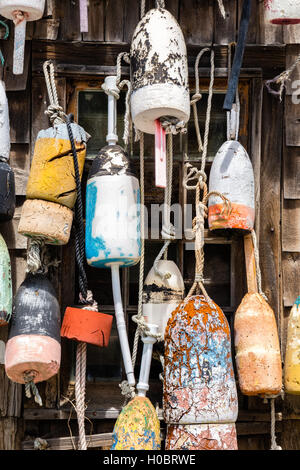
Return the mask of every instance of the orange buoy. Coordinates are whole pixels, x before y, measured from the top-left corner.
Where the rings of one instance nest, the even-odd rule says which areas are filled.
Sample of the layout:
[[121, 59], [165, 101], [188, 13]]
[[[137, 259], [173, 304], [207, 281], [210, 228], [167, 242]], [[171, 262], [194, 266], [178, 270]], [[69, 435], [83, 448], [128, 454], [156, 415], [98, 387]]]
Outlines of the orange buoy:
[[280, 350], [277, 328], [274, 312], [264, 298], [258, 293], [247, 293], [243, 299], [235, 314], [234, 328], [236, 355], [236, 362], [241, 392], [246, 395], [252, 395], [271, 396], [280, 394], [282, 386], [282, 370]]
[[285, 391], [290, 394], [300, 395], [300, 359], [299, 355], [300, 347], [300, 296], [296, 300], [291, 310], [289, 318], [287, 336], [287, 342], [285, 358], [285, 366], [284, 375]]
[[108, 347], [113, 318], [113, 316], [90, 310], [83, 309], [81, 308], [67, 307], [64, 317], [61, 329], [61, 336], [81, 342], [95, 345], [101, 347]]
[[58, 301], [53, 287], [48, 279], [43, 274], [28, 274], [26, 278], [19, 288], [14, 300], [11, 327], [5, 353], [5, 369], [8, 377], [13, 381], [19, 383], [25, 383], [25, 375], [32, 375], [34, 383], [47, 380], [59, 371], [61, 357], [60, 334], [60, 310]]

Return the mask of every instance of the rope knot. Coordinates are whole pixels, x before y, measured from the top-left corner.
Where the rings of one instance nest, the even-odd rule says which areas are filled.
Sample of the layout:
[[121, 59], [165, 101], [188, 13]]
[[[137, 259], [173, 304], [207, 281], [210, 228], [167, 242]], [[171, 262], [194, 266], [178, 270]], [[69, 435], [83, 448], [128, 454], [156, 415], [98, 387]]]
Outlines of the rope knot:
[[186, 123], [183, 121], [179, 121], [178, 119], [170, 117], [161, 117], [160, 120], [162, 126], [166, 133], [167, 134], [171, 134], [175, 135], [180, 134], [184, 134], [187, 132]]
[[126, 398], [131, 399], [135, 397], [135, 390], [133, 386], [130, 386], [127, 380], [123, 380], [119, 386], [121, 390], [121, 394], [126, 397]]
[[202, 99], [202, 94], [200, 93], [196, 93], [192, 96], [192, 100], [190, 102], [191, 105], [194, 105], [195, 104]]
[[164, 240], [175, 240], [176, 236], [175, 228], [173, 224], [171, 223], [167, 224], [163, 224], [162, 227], [161, 234]]

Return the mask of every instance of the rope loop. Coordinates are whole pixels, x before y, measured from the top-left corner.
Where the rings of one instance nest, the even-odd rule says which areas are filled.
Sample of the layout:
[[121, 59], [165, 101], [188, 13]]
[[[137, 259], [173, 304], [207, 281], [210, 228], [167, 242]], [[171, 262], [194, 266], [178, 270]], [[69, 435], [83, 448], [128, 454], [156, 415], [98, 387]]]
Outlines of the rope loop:
[[[207, 180], [207, 176], [205, 172], [197, 168], [192, 166], [190, 163], [186, 163], [185, 166], [186, 171], [186, 175], [184, 177], [182, 182], [183, 186], [186, 190], [195, 190], [199, 183], [203, 188], [203, 184], [205, 184]], [[197, 180], [197, 184], [193, 185], [188, 184], [189, 182], [194, 180]]]
[[52, 124], [55, 125], [66, 122], [66, 115], [63, 111], [63, 108], [59, 104], [56, 86], [55, 81], [55, 73], [53, 61], [49, 60], [44, 62], [43, 66], [43, 70], [45, 78], [48, 93], [50, 104], [45, 112], [46, 115], [48, 115]]

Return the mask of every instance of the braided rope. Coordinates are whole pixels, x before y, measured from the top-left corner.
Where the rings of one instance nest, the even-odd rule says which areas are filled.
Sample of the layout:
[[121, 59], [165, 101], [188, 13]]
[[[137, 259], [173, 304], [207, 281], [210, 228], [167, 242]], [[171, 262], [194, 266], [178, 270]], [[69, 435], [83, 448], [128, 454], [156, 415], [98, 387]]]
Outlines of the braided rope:
[[62, 108], [59, 104], [55, 80], [54, 70], [54, 66], [51, 60], [48, 61], [44, 62], [43, 67], [44, 74], [48, 93], [50, 104], [45, 112], [49, 116], [51, 124], [55, 125], [66, 122], [66, 116]]
[[87, 450], [87, 445], [85, 431], [85, 391], [86, 369], [86, 350], [87, 348], [86, 343], [81, 342], [77, 344], [76, 357], [76, 374], [75, 389], [76, 409], [79, 432], [78, 450]]
[[32, 394], [33, 394], [34, 398], [34, 400], [39, 406], [43, 406], [42, 400], [37, 387], [34, 382], [34, 379], [36, 375], [37, 374], [33, 371], [25, 371], [23, 377], [25, 385], [25, 394], [27, 398], [31, 398]]
[[160, 8], [164, 9], [165, 7], [165, 1], [163, 0], [156, 0], [156, 8]]
[[[265, 81], [265, 85], [269, 93], [275, 96], [279, 96], [280, 100], [281, 101], [282, 101], [282, 97], [283, 91], [286, 87], [286, 82], [290, 80], [290, 76], [296, 67], [300, 62], [300, 55], [299, 55], [294, 63], [286, 70], [279, 75], [272, 79]], [[278, 91], [274, 90], [270, 85], [274, 83], [280, 85], [280, 87]]]
[[141, 20], [145, 15], [145, 12], [146, 0], [141, 0], [140, 15]]
[[262, 279], [260, 266], [259, 251], [258, 247], [256, 234], [254, 229], [251, 230], [251, 235], [253, 243], [255, 261], [256, 269], [256, 274], [258, 290], [259, 294], [267, 301], [268, 301], [268, 299], [262, 289]]
[[282, 448], [276, 444], [276, 433], [275, 429], [276, 423], [275, 404], [275, 400], [274, 398], [270, 400], [271, 404], [271, 446], [270, 450], [282, 450]]

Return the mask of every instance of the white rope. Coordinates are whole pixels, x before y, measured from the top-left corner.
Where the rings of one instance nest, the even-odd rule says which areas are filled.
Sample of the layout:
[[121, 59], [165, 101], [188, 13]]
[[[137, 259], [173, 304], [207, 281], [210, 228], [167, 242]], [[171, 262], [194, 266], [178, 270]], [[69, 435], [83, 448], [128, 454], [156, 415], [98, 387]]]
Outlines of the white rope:
[[55, 125], [66, 122], [66, 116], [62, 108], [59, 104], [55, 80], [54, 66], [51, 60], [44, 62], [43, 67], [44, 74], [48, 93], [50, 104], [45, 112], [49, 117], [52, 124]]
[[224, 7], [223, 0], [218, 0], [218, 3], [221, 15], [222, 15], [223, 19], [225, 19], [226, 15], [225, 9]]
[[156, 8], [160, 8], [164, 9], [165, 7], [165, 1], [163, 0], [156, 0]]
[[254, 253], [256, 269], [256, 274], [258, 290], [259, 294], [267, 301], [268, 301], [268, 299], [262, 289], [262, 279], [260, 266], [259, 251], [257, 241], [256, 234], [254, 229], [251, 230], [252, 242], [253, 240]]
[[140, 18], [142, 19], [144, 17], [145, 13], [145, 8], [146, 0], [141, 0], [141, 7]]

